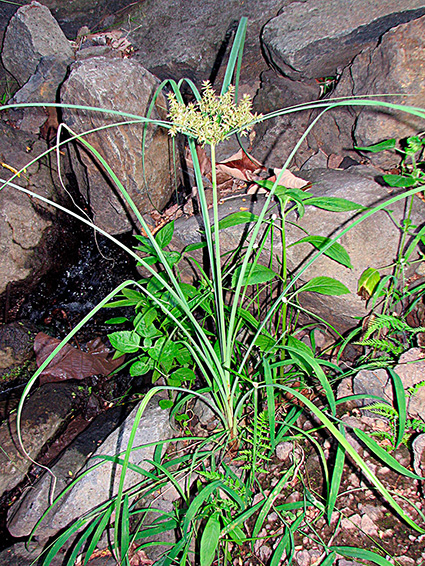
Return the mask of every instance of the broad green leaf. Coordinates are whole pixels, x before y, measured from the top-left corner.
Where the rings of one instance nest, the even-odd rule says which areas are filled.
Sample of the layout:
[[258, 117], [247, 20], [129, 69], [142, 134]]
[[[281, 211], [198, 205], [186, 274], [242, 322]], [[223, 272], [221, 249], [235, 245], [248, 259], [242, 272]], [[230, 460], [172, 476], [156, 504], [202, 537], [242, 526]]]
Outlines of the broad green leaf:
[[130, 331], [121, 331], [107, 335], [110, 342], [113, 347], [120, 352], [125, 353], [134, 353], [138, 352], [140, 343], [140, 335], [134, 332]]
[[196, 377], [196, 376], [193, 370], [189, 368], [179, 368], [171, 374], [170, 375], [169, 379], [172, 379], [179, 382], [178, 386], [179, 386], [186, 381], [193, 382], [195, 381]]
[[367, 560], [371, 561], [379, 566], [393, 566], [390, 562], [380, 555], [368, 550], [354, 547], [342, 546], [330, 546], [329, 549], [345, 557], [356, 558], [363, 560]]
[[362, 298], [366, 299], [370, 298], [373, 294], [381, 278], [378, 270], [374, 268], [367, 268], [362, 274], [359, 279], [358, 286], [358, 293]]
[[238, 225], [254, 222], [258, 220], [258, 216], [248, 211], [240, 211], [235, 213], [231, 214], [220, 220], [218, 226], [219, 230], [229, 228]]
[[167, 409], [172, 407], [174, 403], [172, 400], [167, 399], [163, 399], [158, 402], [161, 409]]
[[[243, 280], [243, 285], [251, 285], [265, 283], [270, 281], [274, 279], [278, 275], [274, 271], [267, 267], [260, 264], [255, 265], [251, 263], [248, 263], [245, 274]], [[232, 278], [232, 286], [235, 287], [239, 278], [241, 271], [241, 265], [235, 271]]]
[[[306, 192], [299, 188], [288, 188], [283, 185], [277, 185], [274, 193], [277, 197], [282, 198], [289, 197], [290, 200], [303, 200], [311, 196], [311, 193]], [[271, 191], [275, 184], [274, 182], [267, 180], [260, 180], [255, 183]], [[307, 185], [306, 181], [303, 182]]]
[[191, 362], [192, 358], [190, 351], [185, 347], [179, 347], [181, 348], [177, 351], [175, 356], [178, 362], [178, 363], [183, 365], [188, 364]]
[[381, 142], [368, 146], [364, 147], [358, 146], [354, 146], [354, 149], [365, 152], [377, 153], [385, 150], [389, 150], [394, 149], [396, 144], [396, 139], [394, 138], [390, 138], [392, 139], [385, 140]]
[[153, 368], [153, 364], [151, 359], [147, 357], [144, 357], [139, 360], [133, 363], [130, 367], [129, 371], [131, 376], [135, 377], [136, 376], [144, 375]]
[[145, 296], [141, 293], [132, 289], [123, 289], [122, 291], [122, 295], [123, 295], [128, 299], [132, 301], [136, 304], [143, 300], [145, 300]]
[[172, 267], [177, 263], [179, 262], [182, 256], [182, 254], [176, 251], [163, 251], [163, 254], [169, 266]]
[[[290, 335], [289, 334], [287, 342], [288, 346], [296, 350], [300, 353], [306, 355], [310, 357], [314, 357], [314, 354], [309, 346], [300, 340]], [[290, 355], [292, 354], [291, 350], [290, 352], [289, 350]]]
[[411, 175], [395, 175], [390, 174], [386, 175], [383, 175], [383, 179], [389, 186], [398, 188], [402, 188], [413, 187], [417, 183], [417, 179], [416, 179]]
[[[349, 268], [352, 268], [351, 260], [348, 254], [342, 245], [338, 242], [334, 242], [323, 254], [327, 256], [337, 262]], [[323, 249], [332, 239], [325, 237], [312, 235], [314, 236], [307, 236], [295, 242], [288, 247], [303, 243], [309, 243], [319, 250]]]
[[120, 324], [128, 321], [128, 318], [124, 317], [115, 317], [117, 318], [112, 318], [105, 321], [105, 324]]
[[305, 205], [310, 205], [326, 210], [336, 212], [340, 212], [358, 210], [362, 210], [366, 208], [364, 206], [354, 202], [346, 199], [335, 197], [313, 197], [303, 201]]
[[342, 283], [332, 278], [325, 276], [320, 276], [312, 279], [302, 286], [297, 292], [303, 292], [307, 291], [327, 295], [337, 296], [351, 293], [350, 292], [349, 289]]
[[320, 566], [331, 566], [334, 564], [336, 557], [336, 556], [335, 552], [333, 552], [327, 556], [320, 564]]
[[162, 249], [169, 245], [172, 239], [174, 231], [174, 220], [164, 226], [157, 232], [155, 236], [155, 240], [159, 247]]
[[370, 451], [382, 461], [383, 461], [385, 465], [393, 469], [397, 472], [405, 476], [415, 479], [420, 480], [425, 479], [412, 472], [403, 466], [390, 454], [375, 441], [363, 431], [354, 427], [353, 429], [356, 435], [366, 446]]
[[206, 524], [201, 538], [200, 549], [200, 566], [211, 566], [215, 556], [219, 541], [220, 533], [220, 522], [218, 513], [214, 513], [208, 520]]

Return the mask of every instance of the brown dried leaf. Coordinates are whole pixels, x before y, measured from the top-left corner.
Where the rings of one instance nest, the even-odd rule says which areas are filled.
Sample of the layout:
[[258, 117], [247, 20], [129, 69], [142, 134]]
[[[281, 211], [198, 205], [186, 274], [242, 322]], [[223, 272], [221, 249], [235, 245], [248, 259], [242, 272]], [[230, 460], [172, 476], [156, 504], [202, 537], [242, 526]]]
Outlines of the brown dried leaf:
[[[102, 342], [99, 337], [87, 344], [88, 352], [84, 352], [67, 344], [62, 349], [54, 358], [40, 376], [42, 383], [61, 381], [69, 379], [83, 379], [95, 375], [100, 375], [107, 376], [124, 362], [124, 356], [114, 360], [110, 359], [111, 352]], [[41, 332], [36, 335], [34, 343], [34, 349], [36, 356], [36, 362], [39, 367], [47, 358], [59, 344], [60, 340], [49, 336]]]
[[[306, 188], [308, 184], [309, 186], [309, 182], [296, 176], [291, 172], [289, 170], [285, 170], [281, 177], [278, 184], [287, 188], [299, 188], [297, 189]], [[272, 181], [270, 182], [275, 182], [277, 177], [281, 174], [282, 169], [274, 168], [274, 175], [267, 180]]]

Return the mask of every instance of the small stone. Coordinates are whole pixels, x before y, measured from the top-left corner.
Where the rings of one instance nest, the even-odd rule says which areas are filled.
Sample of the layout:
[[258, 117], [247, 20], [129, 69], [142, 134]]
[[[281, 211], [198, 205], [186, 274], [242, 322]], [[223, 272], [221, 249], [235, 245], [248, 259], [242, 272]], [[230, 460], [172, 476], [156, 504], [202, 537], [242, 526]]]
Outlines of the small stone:
[[361, 520], [362, 522], [361, 516], [357, 514], [355, 514], [348, 518], [343, 518], [341, 522], [341, 528], [349, 530], [357, 529], [361, 524]]
[[278, 459], [282, 461], [286, 461], [289, 457], [292, 452], [294, 446], [292, 442], [286, 441], [287, 442], [282, 442], [277, 445], [276, 448], [276, 455]]
[[309, 552], [305, 550], [303, 550], [298, 552], [297, 551], [296, 556], [295, 556], [299, 566], [310, 566], [311, 564], [311, 557]]
[[260, 547], [259, 552], [259, 556], [261, 560], [265, 563], [267, 562], [270, 557], [272, 553], [272, 549], [268, 546], [266, 545], [264, 545]]
[[363, 515], [361, 518], [361, 528], [366, 534], [371, 535], [377, 535], [378, 531], [377, 527], [370, 517], [367, 515]]

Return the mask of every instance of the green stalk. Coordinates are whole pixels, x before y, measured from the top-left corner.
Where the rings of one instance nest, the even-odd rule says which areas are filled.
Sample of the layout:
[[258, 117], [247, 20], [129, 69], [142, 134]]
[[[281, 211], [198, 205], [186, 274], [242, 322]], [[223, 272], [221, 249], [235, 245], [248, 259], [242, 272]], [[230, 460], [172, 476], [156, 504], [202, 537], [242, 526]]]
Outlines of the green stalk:
[[219, 225], [217, 184], [216, 171], [216, 157], [215, 144], [210, 144], [211, 152], [212, 181], [213, 197], [213, 217], [214, 239], [214, 259], [214, 267], [215, 275], [214, 288], [216, 299], [217, 322], [221, 355], [225, 366], [227, 366], [227, 360], [225, 344], [226, 344], [226, 333], [224, 309], [224, 302], [222, 282], [221, 256], [220, 249]]

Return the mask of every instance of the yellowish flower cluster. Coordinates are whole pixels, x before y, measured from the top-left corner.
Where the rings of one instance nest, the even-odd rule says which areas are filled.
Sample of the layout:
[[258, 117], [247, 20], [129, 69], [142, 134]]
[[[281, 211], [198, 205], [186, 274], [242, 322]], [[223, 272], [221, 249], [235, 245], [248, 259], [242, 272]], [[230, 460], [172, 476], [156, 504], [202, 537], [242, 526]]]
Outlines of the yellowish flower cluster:
[[252, 123], [262, 116], [255, 113], [251, 113], [252, 103], [250, 96], [245, 94], [239, 104], [235, 104], [234, 99], [235, 89], [231, 84], [225, 94], [217, 96], [209, 81], [204, 81], [201, 99], [195, 103], [189, 103], [187, 106], [177, 101], [176, 96], [172, 93], [168, 95], [170, 110], [168, 116], [172, 123], [169, 133], [173, 136], [180, 132], [195, 139], [203, 146], [207, 144], [216, 145], [235, 132], [245, 135], [252, 127]]

